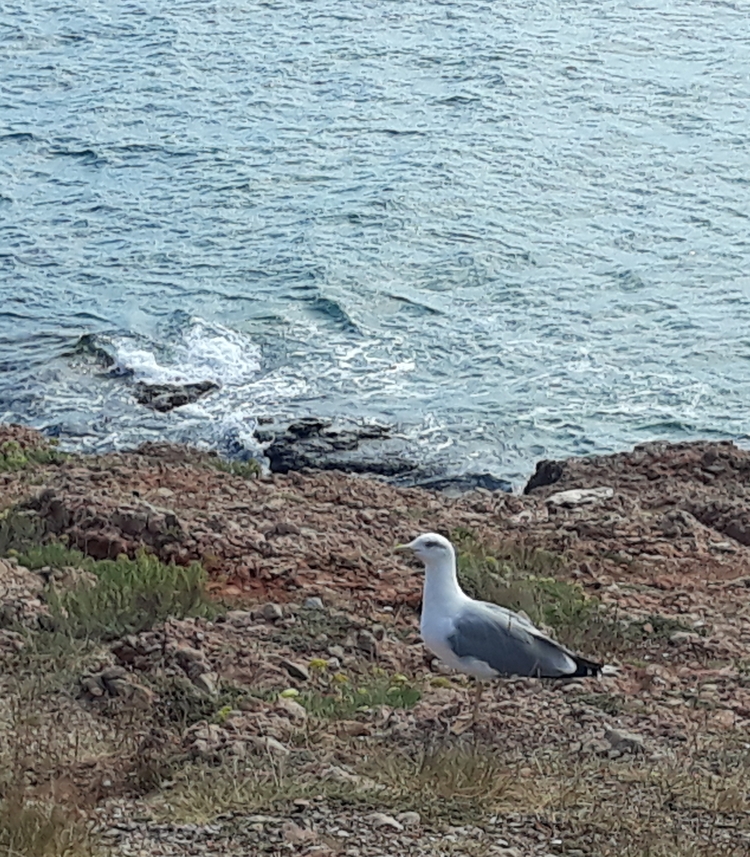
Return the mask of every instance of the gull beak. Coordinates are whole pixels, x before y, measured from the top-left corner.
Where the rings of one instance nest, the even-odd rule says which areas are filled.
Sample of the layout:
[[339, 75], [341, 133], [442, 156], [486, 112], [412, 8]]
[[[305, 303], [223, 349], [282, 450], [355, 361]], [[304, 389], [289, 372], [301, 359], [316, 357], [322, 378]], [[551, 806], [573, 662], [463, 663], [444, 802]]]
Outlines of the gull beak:
[[394, 547], [394, 551], [399, 552], [411, 551], [411, 544], [406, 543], [408, 544], [399, 544]]

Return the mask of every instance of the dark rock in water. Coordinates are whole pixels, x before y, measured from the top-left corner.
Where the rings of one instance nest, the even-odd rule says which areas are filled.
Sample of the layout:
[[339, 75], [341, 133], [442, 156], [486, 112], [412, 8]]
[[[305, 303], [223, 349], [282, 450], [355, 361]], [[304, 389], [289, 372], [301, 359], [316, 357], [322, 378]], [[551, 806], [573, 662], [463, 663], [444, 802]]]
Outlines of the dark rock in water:
[[545, 460], [537, 462], [535, 474], [528, 481], [524, 489], [524, 494], [528, 494], [535, 489], [556, 483], [561, 477], [563, 473], [563, 466], [560, 462]]
[[96, 334], [84, 334], [78, 340], [71, 350], [64, 356], [87, 355], [93, 357], [97, 362], [106, 367], [113, 367], [116, 361], [114, 357], [103, 347], [99, 343]]
[[166, 412], [196, 401], [206, 395], [219, 389], [220, 385], [212, 381], [202, 381], [202, 382], [182, 384], [155, 384], [139, 383], [135, 385], [134, 390], [135, 397], [139, 403], [159, 412]]
[[512, 492], [512, 484], [507, 480], [499, 478], [485, 472], [486, 473], [468, 473], [452, 476], [440, 476], [409, 481], [409, 487], [418, 487], [426, 490], [437, 491], [452, 496], [456, 496], [480, 488], [491, 491]]
[[306, 468], [322, 470], [338, 470], [351, 473], [369, 474], [391, 477], [414, 470], [415, 462], [404, 456], [405, 448], [403, 440], [392, 437], [390, 428], [379, 424], [353, 424], [347, 427], [335, 427], [331, 421], [307, 418], [279, 430], [265, 429], [256, 431], [256, 437], [260, 443], [268, 443], [264, 452], [272, 472], [285, 473]]
[[374, 423], [353, 423], [342, 426], [327, 420], [307, 418], [285, 427], [257, 429], [255, 436], [260, 443], [267, 444], [264, 452], [272, 472], [286, 473], [306, 468], [337, 471], [382, 477], [401, 487], [418, 487], [457, 495], [481, 487], [492, 491], [496, 490], [511, 491], [510, 483], [486, 473], [449, 476], [436, 472], [434, 467], [426, 467], [417, 460], [405, 440], [393, 432], [390, 427]]

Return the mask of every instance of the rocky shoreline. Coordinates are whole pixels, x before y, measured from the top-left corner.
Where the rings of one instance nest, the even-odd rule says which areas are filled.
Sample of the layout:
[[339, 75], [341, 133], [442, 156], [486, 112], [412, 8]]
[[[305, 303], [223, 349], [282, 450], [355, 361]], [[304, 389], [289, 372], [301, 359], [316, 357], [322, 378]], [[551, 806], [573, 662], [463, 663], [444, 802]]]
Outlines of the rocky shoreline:
[[[59, 806], [86, 807], [98, 839], [119, 854], [223, 854], [240, 847], [247, 853], [364, 857], [388, 855], [626, 855], [741, 855], [750, 847], [747, 731], [750, 726], [750, 454], [729, 443], [650, 443], [616, 455], [540, 463], [522, 495], [480, 487], [457, 494], [398, 485], [336, 470], [237, 471], [211, 454], [163, 443], [103, 456], [62, 455], [29, 428], [0, 428], [0, 627], [4, 697], [35, 711], [36, 722], [59, 723], [66, 736], [55, 756], [24, 755], [19, 776], [25, 802], [53, 783]], [[394, 544], [429, 528], [451, 535], [461, 549], [465, 582], [537, 610], [554, 633], [615, 666], [614, 676], [553, 686], [519, 680], [494, 684], [474, 739], [452, 735], [452, 725], [467, 707], [470, 687], [427, 655], [417, 635], [422, 575], [391, 551]], [[89, 612], [102, 608], [103, 571], [174, 575], [174, 562], [186, 578], [201, 569], [208, 603], [190, 601], [131, 632], [78, 639], [46, 690], [30, 700], [23, 676], [45, 644], [71, 622], [82, 591]], [[232, 795], [251, 783], [243, 805], [217, 786], [241, 767]], [[0, 756], [21, 739], [11, 717], [0, 737]], [[55, 563], [48, 554], [50, 542], [81, 551]], [[69, 734], [80, 736], [74, 756], [69, 749]], [[148, 756], [150, 774], [137, 766]]]

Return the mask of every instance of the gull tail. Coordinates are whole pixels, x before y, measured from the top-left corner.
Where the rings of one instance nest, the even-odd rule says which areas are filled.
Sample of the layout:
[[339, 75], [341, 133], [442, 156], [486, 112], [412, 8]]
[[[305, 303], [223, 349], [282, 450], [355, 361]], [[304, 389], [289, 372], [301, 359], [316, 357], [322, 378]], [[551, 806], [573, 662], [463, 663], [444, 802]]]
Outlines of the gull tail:
[[570, 673], [565, 677], [591, 677], [600, 675], [602, 673], [603, 665], [586, 659], [577, 655], [571, 655], [576, 665], [576, 669], [574, 673]]

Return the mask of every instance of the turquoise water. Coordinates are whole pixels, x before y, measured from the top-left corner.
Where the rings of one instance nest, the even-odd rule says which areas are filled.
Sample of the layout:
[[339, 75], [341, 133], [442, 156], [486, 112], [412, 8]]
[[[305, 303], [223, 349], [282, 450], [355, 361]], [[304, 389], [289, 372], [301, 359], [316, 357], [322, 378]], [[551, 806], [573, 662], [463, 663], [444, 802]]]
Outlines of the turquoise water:
[[[520, 480], [540, 457], [622, 449], [645, 439], [711, 436], [748, 440], [750, 389], [750, 42], [746, 10], [740, 3], [694, 0], [635, 2], [333, 2], [231, 2], [45, 3], [10, 0], [0, 13], [0, 418], [43, 427], [74, 446], [96, 450], [162, 436], [214, 445], [231, 436], [250, 446], [257, 417], [340, 416], [394, 422], [423, 456], [452, 470], [483, 469]], [[205, 380], [221, 381], [221, 393], [168, 415], [155, 415], [134, 403], [130, 380]], [[89, 333], [129, 377], [111, 377], [73, 346]]]

